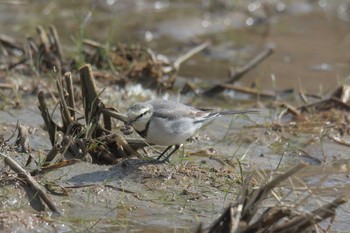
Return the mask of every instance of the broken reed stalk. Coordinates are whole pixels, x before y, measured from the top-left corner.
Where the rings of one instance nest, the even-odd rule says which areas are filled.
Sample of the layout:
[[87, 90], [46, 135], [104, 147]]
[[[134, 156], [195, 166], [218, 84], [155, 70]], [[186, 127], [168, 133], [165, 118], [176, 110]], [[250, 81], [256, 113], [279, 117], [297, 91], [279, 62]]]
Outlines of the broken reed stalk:
[[56, 138], [56, 133], [59, 128], [57, 124], [53, 121], [50, 114], [45, 100], [44, 93], [41, 89], [38, 94], [39, 108], [40, 111], [46, 127], [49, 134], [50, 141], [52, 146], [56, 145], [55, 144]]
[[[111, 116], [108, 115], [103, 113], [103, 111], [101, 111], [103, 116], [103, 118], [104, 128], [109, 131], [113, 130], [112, 129], [112, 123]], [[99, 107], [101, 107], [98, 109], [102, 110], [100, 109], [105, 109], [106, 107], [104, 103], [102, 102], [101, 102]]]
[[35, 67], [35, 63], [34, 54], [36, 53], [37, 49], [37, 47], [33, 38], [31, 37], [27, 37], [27, 39], [25, 43], [25, 55], [29, 62], [30, 67]]
[[37, 32], [39, 36], [43, 46], [44, 50], [45, 53], [48, 54], [50, 53], [50, 44], [48, 36], [46, 32], [43, 28], [42, 26], [38, 26], [37, 28]]
[[[60, 107], [62, 118], [63, 127], [64, 131], [72, 124], [73, 124], [73, 120], [70, 113], [64, 93], [65, 91], [64, 87], [68, 85], [65, 85], [65, 83], [66, 79], [61, 79], [61, 76], [59, 76], [59, 78], [55, 80], [58, 92], [59, 98], [60, 101], [59, 101], [61, 108]], [[73, 94], [72, 92], [71, 94]]]
[[[230, 232], [234, 233], [235, 231], [236, 233], [240, 226], [240, 220], [242, 208], [242, 204], [230, 204], [225, 210], [223, 214], [214, 222], [208, 231], [208, 233], [215, 233]], [[199, 231], [197, 232], [203, 232], [203, 230]]]
[[304, 232], [304, 231], [327, 218], [335, 216], [335, 209], [347, 201], [345, 198], [338, 198], [331, 202], [313, 211], [302, 214], [296, 213], [291, 207], [285, 206], [278, 207], [278, 206], [267, 209], [260, 217], [256, 219], [254, 223], [249, 223], [258, 212], [258, 207], [261, 207], [262, 201], [266, 199], [271, 190], [280, 183], [294, 174], [307, 165], [306, 163], [300, 163], [283, 174], [278, 176], [265, 185], [248, 193], [248, 189], [246, 184], [243, 184], [243, 196], [235, 203], [226, 208], [223, 214], [212, 224], [207, 231], [197, 230], [197, 232], [219, 233], [223, 232], [242, 233], [253, 233], [257, 232], [280, 233]]
[[112, 127], [111, 117], [116, 118], [124, 122], [127, 122], [127, 117], [122, 115], [123, 114], [118, 114], [118, 110], [111, 108], [106, 108], [105, 104], [101, 101], [98, 95], [92, 70], [90, 64], [87, 64], [80, 68], [81, 87], [84, 106], [84, 112], [87, 126], [91, 127], [87, 135], [92, 137], [94, 133], [99, 127], [98, 122], [101, 112], [103, 116], [104, 129], [111, 131]]
[[[265, 59], [272, 54], [273, 54], [274, 50], [274, 46], [272, 45], [267, 45], [264, 49], [263, 51], [262, 51], [245, 65], [245, 66], [232, 72], [231, 71], [230, 79], [225, 82], [224, 84], [232, 84], [236, 82], [241, 79], [244, 75], [253, 69]], [[203, 92], [204, 95], [211, 96], [219, 93], [226, 89], [225, 88], [222, 84], [219, 84]]]
[[28, 127], [22, 125], [18, 125], [18, 135], [15, 144], [16, 146], [20, 146], [21, 147], [21, 151], [26, 153], [30, 153], [31, 151], [30, 143], [29, 142], [29, 131]]
[[27, 172], [14, 160], [8, 156], [0, 152], [0, 155], [5, 158], [4, 159], [5, 163], [14, 171], [20, 176], [24, 178], [28, 186], [32, 187], [37, 193], [39, 197], [40, 197], [53, 213], [60, 215], [60, 211], [59, 210], [51, 199], [31, 175]]
[[264, 212], [257, 221], [245, 229], [242, 233], [254, 233], [259, 231], [259, 229], [263, 229], [271, 227], [284, 217], [291, 216], [292, 212], [292, 210], [288, 208], [284, 207], [273, 207]]
[[[81, 89], [83, 101], [84, 114], [86, 126], [81, 125], [77, 120], [75, 114], [76, 108], [73, 89], [73, 85], [71, 73], [66, 73], [63, 79], [61, 76], [55, 80], [59, 98], [60, 110], [62, 122], [62, 127], [59, 127], [52, 119], [47, 107], [44, 96], [44, 92], [40, 91], [38, 95], [39, 103], [39, 108], [50, 136], [51, 143], [53, 147], [46, 159], [45, 164], [53, 164], [59, 161], [64, 155], [67, 150], [77, 158], [90, 160], [93, 159], [101, 162], [104, 161], [109, 164], [117, 162], [118, 158], [126, 157], [131, 154], [141, 157], [141, 155], [134, 150], [122, 136], [111, 132], [112, 128], [112, 122], [111, 118], [116, 118], [126, 123], [127, 117], [121, 114], [116, 110], [112, 108], [106, 108], [105, 104], [100, 99], [97, 92], [91, 66], [88, 64], [80, 68]], [[57, 131], [64, 133], [64, 137], [61, 142], [57, 142]], [[101, 114], [103, 115], [103, 125], [98, 124]], [[107, 141], [102, 140], [109, 135], [111, 140]], [[143, 143], [142, 147], [147, 144]]]
[[73, 83], [72, 76], [71, 72], [68, 72], [64, 74], [66, 89], [68, 93], [67, 99], [67, 103], [69, 110], [70, 116], [73, 121], [75, 121], [75, 101], [74, 94]]
[[49, 152], [46, 157], [45, 161], [43, 162], [48, 163], [49, 163], [54, 160], [57, 155], [58, 155], [62, 148], [63, 147], [59, 144], [55, 144]]
[[63, 53], [62, 46], [61, 46], [57, 30], [53, 25], [50, 25], [49, 28], [51, 36], [52, 42], [52, 44], [56, 51], [57, 55], [58, 58], [61, 64], [63, 64]]
[[[243, 184], [241, 197], [237, 201], [235, 204], [231, 204], [224, 212], [221, 217], [212, 224], [209, 231], [210, 233], [229, 232], [255, 232], [253, 231], [249, 231], [250, 228], [249, 223], [256, 213], [261, 203], [267, 196], [271, 190], [275, 187], [282, 181], [286, 179], [307, 165], [306, 163], [300, 163], [288, 171], [281, 175], [275, 178], [267, 184], [259, 188], [248, 193], [248, 182], [244, 182]], [[239, 219], [241, 225], [233, 224], [232, 223], [237, 221], [236, 217], [240, 218]], [[252, 229], [256, 229], [256, 224], [252, 224]], [[236, 213], [235, 217], [230, 213]], [[260, 220], [265, 218], [260, 217]], [[232, 228], [233, 225], [237, 228]], [[227, 231], [223, 231], [224, 228]]]
[[98, 105], [100, 101], [97, 94], [96, 87], [92, 70], [90, 65], [88, 64], [85, 65], [79, 69], [80, 74], [81, 86], [82, 95], [84, 108], [84, 113], [87, 127], [88, 126], [89, 126], [93, 120], [93, 116], [95, 116], [98, 108]]
[[308, 165], [306, 164], [308, 163], [302, 162], [292, 168], [284, 173], [276, 177], [275, 178], [265, 185], [256, 190], [254, 190], [244, 198], [243, 203], [242, 218], [240, 219], [248, 223], [249, 223], [253, 217], [256, 213], [258, 208], [263, 200], [267, 197], [271, 190], [277, 186], [277, 185], [297, 172]]
[[[29, 36], [28, 35], [27, 40], [28, 46], [30, 50], [34, 53], [36, 53], [40, 50], [39, 49], [36, 43], [34, 38]], [[34, 59], [34, 55], [32, 54], [33, 55], [32, 59]]]
[[[31, 37], [27, 37], [27, 41], [23, 47], [16, 45], [14, 40], [5, 36], [0, 35], [0, 44], [2, 44], [9, 49], [3, 50], [8, 54], [13, 54], [18, 57], [18, 50], [22, 58], [14, 63], [8, 65], [9, 70], [13, 69], [22, 64], [28, 65], [35, 69], [34, 72], [42, 71], [46, 71], [55, 67], [60, 70], [63, 65], [63, 59], [62, 46], [61, 46], [56, 28], [51, 25], [48, 32], [41, 26], [36, 27], [37, 34], [39, 38], [38, 43]], [[17, 50], [16, 53], [13, 51]]]

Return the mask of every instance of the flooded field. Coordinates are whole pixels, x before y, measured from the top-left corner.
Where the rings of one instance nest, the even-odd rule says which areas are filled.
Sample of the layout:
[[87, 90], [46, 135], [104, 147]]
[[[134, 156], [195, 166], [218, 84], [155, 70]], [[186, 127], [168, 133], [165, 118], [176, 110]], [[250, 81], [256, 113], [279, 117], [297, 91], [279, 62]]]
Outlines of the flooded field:
[[[2, 155], [0, 161], [0, 231], [9, 232], [200, 232], [198, 226], [210, 227], [230, 203], [235, 203], [248, 183], [250, 190], [257, 189], [301, 162], [307, 162], [307, 166], [279, 184], [263, 202], [256, 212], [261, 215], [266, 208], [278, 206], [291, 208], [293, 213], [279, 221], [280, 226], [290, 216], [304, 216], [338, 198], [350, 198], [349, 157], [350, 139], [349, 135], [350, 15], [350, 1], [343, 0], [293, 1], [209, 1], [156, 1], [99, 0], [95, 1], [0, 1], [0, 152], [12, 158], [32, 175], [53, 201], [61, 214], [57, 215], [48, 209], [35, 192], [27, 186], [24, 178], [11, 170]], [[122, 135], [123, 122], [114, 118], [108, 123], [104, 114], [111, 109], [125, 115], [129, 106], [136, 102], [156, 98], [171, 99], [203, 109], [221, 110], [238, 109], [257, 110], [258, 114], [222, 116], [201, 129], [172, 156], [169, 163], [152, 164], [146, 157], [157, 157], [164, 147], [160, 146], [137, 146], [133, 139], [142, 139], [135, 132], [130, 135]], [[315, 225], [314, 229], [327, 232], [348, 232], [350, 213], [349, 202], [336, 207], [336, 216]], [[66, 135], [79, 147], [75, 152], [71, 147], [63, 152], [61, 158], [47, 166], [43, 163], [59, 143], [61, 147]], [[91, 63], [92, 73], [96, 82], [96, 93], [84, 90], [82, 66]], [[113, 135], [121, 135], [143, 158], [130, 152], [125, 145], [115, 148], [107, 139], [106, 131]], [[91, 120], [87, 104], [94, 105], [96, 101], [100, 103], [101, 119]], [[49, 114], [44, 115], [42, 100], [47, 104]], [[24, 141], [16, 136], [24, 131], [27, 136]], [[76, 106], [68, 103], [71, 96], [75, 97]], [[103, 132], [97, 137], [94, 125]], [[72, 116], [73, 122], [64, 117], [67, 112]], [[67, 101], [68, 109], [64, 110], [63, 98]], [[267, 232], [280, 232], [277, 226]], [[56, 129], [50, 132], [50, 127], [57, 122]], [[69, 166], [61, 165], [68, 160]], [[69, 90], [69, 79], [73, 86]]]

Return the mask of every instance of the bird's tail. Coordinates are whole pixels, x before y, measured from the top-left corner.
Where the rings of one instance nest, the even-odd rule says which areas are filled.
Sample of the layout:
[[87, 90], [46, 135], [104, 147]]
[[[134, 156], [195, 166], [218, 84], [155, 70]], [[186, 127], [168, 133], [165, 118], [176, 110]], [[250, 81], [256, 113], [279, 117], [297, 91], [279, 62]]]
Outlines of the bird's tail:
[[229, 111], [224, 111], [218, 112], [220, 116], [221, 115], [229, 115], [244, 114], [257, 114], [260, 112], [253, 110], [227, 110]]
[[224, 115], [228, 115], [245, 114], [255, 114], [259, 113], [258, 111], [250, 110], [227, 110], [229, 111], [213, 112], [209, 112], [209, 114], [195, 121], [194, 122], [194, 123], [198, 123], [209, 122], [219, 116]]

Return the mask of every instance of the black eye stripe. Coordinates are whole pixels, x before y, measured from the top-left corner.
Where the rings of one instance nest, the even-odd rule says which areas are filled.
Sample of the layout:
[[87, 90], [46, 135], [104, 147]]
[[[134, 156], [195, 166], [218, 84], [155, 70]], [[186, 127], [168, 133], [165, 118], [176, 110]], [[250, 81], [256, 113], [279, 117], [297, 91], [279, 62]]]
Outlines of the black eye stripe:
[[135, 121], [143, 116], [150, 111], [145, 111], [145, 112], [136, 117], [134, 121]]

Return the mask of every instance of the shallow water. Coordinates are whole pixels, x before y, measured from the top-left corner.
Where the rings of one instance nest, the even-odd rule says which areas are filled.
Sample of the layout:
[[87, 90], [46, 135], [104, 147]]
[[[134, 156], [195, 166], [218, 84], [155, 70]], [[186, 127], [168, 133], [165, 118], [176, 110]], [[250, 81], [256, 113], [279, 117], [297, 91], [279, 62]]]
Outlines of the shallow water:
[[[197, 77], [211, 82], [227, 78], [228, 66], [236, 67], [245, 63], [263, 48], [266, 43], [272, 43], [276, 47], [274, 55], [243, 79], [242, 84], [250, 86], [253, 81], [263, 90], [294, 88], [301, 88], [308, 92], [331, 91], [340, 83], [346, 81], [350, 71], [347, 63], [350, 57], [348, 36], [349, 28], [348, 1], [277, 1], [264, 5], [259, 2], [229, 1], [212, 2], [208, 1], [179, 1], [175, 2], [163, 1], [101, 1], [86, 1], [82, 4], [74, 1], [52, 1], [48, 4], [40, 1], [17, 1], [21, 4], [0, 4], [0, 26], [2, 33], [19, 38], [35, 33], [35, 26], [40, 25], [47, 26], [52, 24], [57, 26], [66, 50], [74, 49], [76, 41], [83, 36], [112, 44], [116, 42], [140, 43], [173, 58], [193, 47], [193, 42], [208, 40], [212, 42], [210, 48], [192, 58], [181, 67], [180, 75], [189, 78]], [[248, 8], [248, 12], [241, 11]]]

